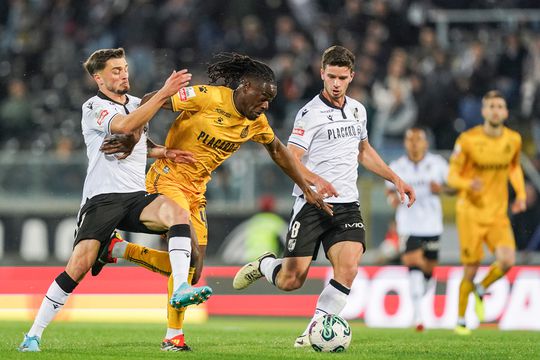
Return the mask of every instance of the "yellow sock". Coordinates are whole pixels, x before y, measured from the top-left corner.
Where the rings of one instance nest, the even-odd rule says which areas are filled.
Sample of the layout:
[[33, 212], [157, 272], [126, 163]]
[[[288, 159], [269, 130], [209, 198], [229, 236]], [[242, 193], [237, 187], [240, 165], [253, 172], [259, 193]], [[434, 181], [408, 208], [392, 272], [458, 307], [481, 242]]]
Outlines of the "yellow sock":
[[165, 276], [169, 276], [171, 273], [171, 267], [168, 252], [156, 250], [132, 243], [128, 243], [124, 256], [125, 259], [131, 262], [154, 272], [159, 273]]
[[[173, 287], [173, 280], [171, 275], [168, 282], [167, 316], [168, 324], [168, 328], [177, 329], [183, 329], [183, 324], [185, 313], [186, 308], [176, 309], [170, 305], [170, 299], [174, 290]], [[190, 267], [188, 277], [188, 283], [192, 284], [191, 283], [195, 271], [195, 267]]]
[[458, 316], [462, 318], [465, 316], [465, 312], [466, 312], [469, 294], [473, 291], [474, 287], [474, 286], [473, 282], [468, 280], [462, 279], [459, 290], [459, 299], [458, 312]]
[[499, 279], [504, 276], [505, 272], [503, 270], [497, 262], [494, 262], [490, 267], [490, 269], [488, 273], [485, 277], [481, 282], [481, 286], [482, 285], [484, 289], [486, 289], [493, 283]]

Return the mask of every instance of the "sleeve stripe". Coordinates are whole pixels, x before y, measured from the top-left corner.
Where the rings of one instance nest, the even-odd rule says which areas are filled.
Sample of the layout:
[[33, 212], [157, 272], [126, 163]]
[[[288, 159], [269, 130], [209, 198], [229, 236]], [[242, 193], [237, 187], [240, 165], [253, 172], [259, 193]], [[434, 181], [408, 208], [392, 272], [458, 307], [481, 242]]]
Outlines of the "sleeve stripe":
[[107, 132], [108, 134], [112, 134], [111, 129], [111, 124], [115, 116], [119, 114], [117, 113], [113, 115], [109, 121], [107, 125]]
[[304, 146], [292, 141], [288, 141], [288, 144], [292, 144], [303, 149], [307, 151], [308, 149]]

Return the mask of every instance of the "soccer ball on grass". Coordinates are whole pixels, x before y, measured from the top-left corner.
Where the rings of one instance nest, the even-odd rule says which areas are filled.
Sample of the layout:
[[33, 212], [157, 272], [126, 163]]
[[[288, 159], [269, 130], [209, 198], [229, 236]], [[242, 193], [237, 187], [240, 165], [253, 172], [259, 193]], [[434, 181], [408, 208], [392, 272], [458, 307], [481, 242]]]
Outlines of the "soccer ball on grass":
[[313, 321], [310, 326], [309, 331], [309, 339], [313, 349], [318, 352], [342, 352], [347, 349], [351, 341], [351, 329], [347, 321], [337, 315], [331, 314], [327, 314]]

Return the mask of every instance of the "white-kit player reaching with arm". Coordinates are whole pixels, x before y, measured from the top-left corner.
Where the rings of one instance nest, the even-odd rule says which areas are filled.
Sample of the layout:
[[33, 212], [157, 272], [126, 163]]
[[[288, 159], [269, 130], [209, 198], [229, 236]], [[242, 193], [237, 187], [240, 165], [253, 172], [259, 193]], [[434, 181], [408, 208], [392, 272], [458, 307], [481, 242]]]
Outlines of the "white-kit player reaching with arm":
[[405, 155], [390, 163], [391, 169], [416, 190], [416, 201], [414, 207], [409, 208], [400, 203], [399, 197], [392, 183], [386, 181], [388, 202], [396, 211], [396, 221], [400, 244], [401, 258], [403, 265], [408, 267], [409, 273], [410, 288], [414, 312], [412, 320], [417, 331], [422, 331], [424, 326], [421, 314], [421, 301], [428, 288], [434, 269], [438, 262], [439, 238], [443, 231], [443, 217], [441, 203], [439, 195], [443, 192], [451, 192], [446, 185], [446, 180], [448, 172], [448, 163], [443, 157], [428, 152], [428, 142], [426, 132], [420, 128], [412, 128], [406, 131], [404, 138]]
[[[161, 195], [145, 193], [145, 171], [148, 153], [155, 157], [170, 156], [168, 150], [162, 147], [156, 153], [155, 148], [147, 147], [147, 124], [166, 100], [189, 83], [191, 76], [186, 70], [172, 73], [163, 86], [151, 100], [140, 106], [140, 99], [127, 94], [130, 88], [128, 66], [123, 48], [97, 50], [83, 65], [98, 85], [98, 94], [84, 103], [82, 107], [82, 129], [89, 161], [72, 254], [63, 272], [57, 276], [48, 289], [32, 326], [18, 349], [31, 352], [40, 351], [40, 342], [43, 331], [65, 304], [68, 298], [95, 262], [101, 245], [110, 242], [111, 235], [115, 229], [134, 232], [162, 234], [168, 231], [168, 244], [171, 266], [176, 290], [171, 299], [171, 304], [179, 308], [205, 301], [212, 294], [209, 287], [192, 288], [187, 282], [192, 246], [188, 214], [173, 201]], [[114, 134], [134, 135], [138, 140], [131, 154], [107, 155], [99, 150], [104, 138]]]
[[[303, 176], [308, 180], [333, 208], [333, 216], [306, 202], [300, 189], [295, 186], [293, 194], [296, 198], [287, 236], [286, 247], [283, 258], [277, 258], [274, 254], [266, 253], [240, 269], [234, 278], [233, 285], [235, 289], [243, 289], [263, 276], [273, 285], [284, 291], [291, 291], [300, 288], [304, 283], [312, 260], [315, 259], [321, 244], [333, 268], [333, 277], [320, 294], [313, 317], [315, 319], [326, 314], [339, 314], [344, 307], [365, 248], [365, 232], [359, 206], [359, 196], [357, 187], [358, 163], [374, 173], [395, 184], [403, 202], [408, 195], [408, 206], [413, 204], [415, 197], [413, 189], [399, 178], [384, 162], [368, 142], [366, 110], [359, 102], [345, 95], [348, 87], [354, 76], [354, 55], [345, 47], [333, 46], [324, 51], [320, 72], [325, 88], [298, 112], [293, 130], [287, 146], [294, 155], [304, 166], [300, 165]], [[307, 328], [295, 341], [295, 347], [310, 346]]]

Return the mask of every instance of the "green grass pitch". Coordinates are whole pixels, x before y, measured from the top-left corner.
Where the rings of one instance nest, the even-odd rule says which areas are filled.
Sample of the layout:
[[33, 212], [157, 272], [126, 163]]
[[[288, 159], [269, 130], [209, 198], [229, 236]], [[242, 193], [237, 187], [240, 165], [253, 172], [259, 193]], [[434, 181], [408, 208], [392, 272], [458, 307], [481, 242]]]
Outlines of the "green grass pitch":
[[215, 317], [202, 325], [186, 325], [187, 342], [192, 348], [193, 352], [179, 353], [160, 352], [159, 345], [164, 333], [164, 325], [152, 324], [128, 324], [52, 323], [45, 332], [40, 353], [19, 353], [16, 349], [30, 323], [0, 321], [0, 359], [49, 359], [53, 360], [70, 359], [168, 359], [176, 358], [191, 359], [333, 359], [479, 359], [540, 359], [540, 332], [510, 331], [500, 331], [495, 328], [476, 329], [470, 337], [460, 337], [447, 330], [428, 330], [422, 333], [417, 333], [411, 329], [371, 329], [356, 321], [351, 321], [353, 336], [351, 346], [346, 352], [338, 354], [317, 353], [310, 349], [294, 349], [292, 345], [295, 338], [304, 329], [307, 319]]

